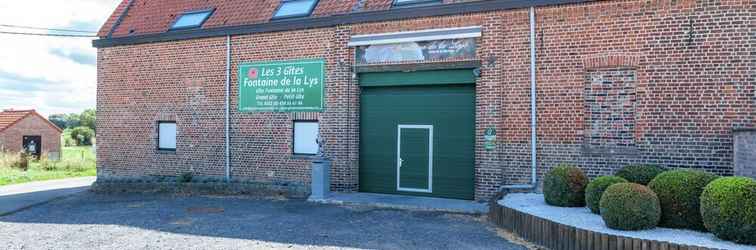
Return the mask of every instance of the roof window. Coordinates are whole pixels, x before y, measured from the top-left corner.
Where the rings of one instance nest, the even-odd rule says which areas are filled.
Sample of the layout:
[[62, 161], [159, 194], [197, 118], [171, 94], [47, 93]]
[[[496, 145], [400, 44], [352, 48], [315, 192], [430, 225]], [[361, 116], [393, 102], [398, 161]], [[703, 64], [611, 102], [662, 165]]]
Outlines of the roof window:
[[171, 26], [170, 30], [185, 29], [201, 27], [204, 22], [208, 19], [214, 10], [215, 9], [206, 9], [208, 10], [203, 10], [186, 12], [180, 15]]
[[280, 19], [287, 18], [302, 17], [309, 16], [312, 12], [317, 3], [318, 0], [283, 0], [274, 14], [273, 19]]
[[440, 0], [394, 0], [393, 2], [393, 6], [398, 7], [403, 7], [421, 5], [434, 4], [439, 3], [442, 1]]

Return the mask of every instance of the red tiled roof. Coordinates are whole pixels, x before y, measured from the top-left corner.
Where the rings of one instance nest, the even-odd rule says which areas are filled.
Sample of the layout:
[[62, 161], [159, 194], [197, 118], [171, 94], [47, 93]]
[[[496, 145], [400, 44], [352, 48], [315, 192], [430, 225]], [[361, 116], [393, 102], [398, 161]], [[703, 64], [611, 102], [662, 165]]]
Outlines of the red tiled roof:
[[105, 37], [116, 22], [119, 16], [122, 14], [126, 7], [129, 2], [129, 0], [122, 0], [121, 2], [116, 8], [100, 29], [97, 35], [100, 37]]
[[14, 110], [11, 109], [7, 110], [3, 110], [0, 114], [0, 132], [10, 127], [24, 118], [31, 115], [35, 115], [38, 116], [48, 123], [50, 126], [59, 131], [62, 132], [62, 130], [45, 118], [39, 114], [34, 110]]
[[[215, 8], [214, 12], [204, 24], [203, 28], [243, 25], [268, 22], [279, 4], [280, 0], [152, 0], [132, 0], [133, 2], [121, 22], [116, 28], [112, 35], [114, 37], [120, 37], [138, 34], [162, 33], [168, 31], [169, 27], [182, 12]], [[313, 16], [326, 16], [349, 13], [359, 0], [320, 0], [313, 12]], [[129, 0], [123, 0], [101, 29], [97, 36], [105, 37], [113, 25], [126, 7]]]
[[[168, 31], [169, 27], [180, 14], [184, 12], [214, 8], [214, 12], [203, 25], [202, 28], [208, 28], [254, 24], [269, 22], [269, 21], [282, 0], [123, 0], [99, 31], [98, 36], [105, 37], [127, 7], [131, 3], [126, 14], [112, 33], [112, 37], [125, 37], [123, 36], [162, 33]], [[392, 7], [393, 0], [319, 0], [311, 16], [316, 17], [331, 16], [356, 12], [386, 10]], [[452, 3], [478, 0], [443, 0], [444, 3]]]

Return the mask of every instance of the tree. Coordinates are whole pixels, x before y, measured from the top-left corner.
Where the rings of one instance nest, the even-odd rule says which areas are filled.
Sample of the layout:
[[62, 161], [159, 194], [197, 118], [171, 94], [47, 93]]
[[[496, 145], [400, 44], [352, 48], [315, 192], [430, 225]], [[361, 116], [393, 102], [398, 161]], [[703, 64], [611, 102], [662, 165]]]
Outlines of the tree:
[[75, 128], [81, 126], [80, 114], [72, 113], [66, 115], [66, 128]]
[[88, 127], [82, 126], [78, 126], [80, 127], [76, 127], [71, 130], [71, 138], [75, 140], [76, 141], [78, 145], [82, 146], [83, 145], [91, 145], [92, 143], [92, 139], [94, 136], [94, 131]]
[[66, 115], [64, 114], [53, 114], [48, 117], [48, 120], [54, 124], [61, 129], [65, 129], [67, 121], [66, 120]]
[[96, 130], [95, 123], [96, 125], [96, 113], [95, 109], [86, 109], [81, 113], [79, 118], [80, 122], [80, 126], [83, 126], [88, 127], [93, 130]]

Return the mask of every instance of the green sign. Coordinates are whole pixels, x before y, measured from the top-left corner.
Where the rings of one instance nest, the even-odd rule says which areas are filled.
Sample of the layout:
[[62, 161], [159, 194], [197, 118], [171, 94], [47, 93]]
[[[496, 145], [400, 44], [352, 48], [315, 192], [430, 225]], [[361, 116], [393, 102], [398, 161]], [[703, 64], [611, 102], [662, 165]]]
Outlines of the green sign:
[[251, 63], [240, 63], [239, 68], [239, 111], [244, 112], [318, 112], [323, 110], [324, 96], [324, 59], [309, 59], [305, 60], [282, 61]]
[[484, 136], [485, 141], [484, 145], [486, 150], [490, 151], [496, 148], [496, 130], [490, 127], [485, 129]]

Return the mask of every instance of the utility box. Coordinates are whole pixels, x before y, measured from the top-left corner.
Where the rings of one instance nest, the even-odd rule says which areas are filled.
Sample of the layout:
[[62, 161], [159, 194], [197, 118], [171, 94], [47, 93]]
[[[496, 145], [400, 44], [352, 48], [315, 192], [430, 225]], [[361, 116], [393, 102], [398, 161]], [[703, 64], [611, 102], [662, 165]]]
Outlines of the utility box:
[[311, 194], [308, 200], [315, 201], [319, 200], [323, 200], [328, 197], [330, 189], [330, 170], [331, 162], [326, 159], [317, 159], [312, 162], [311, 190]]

